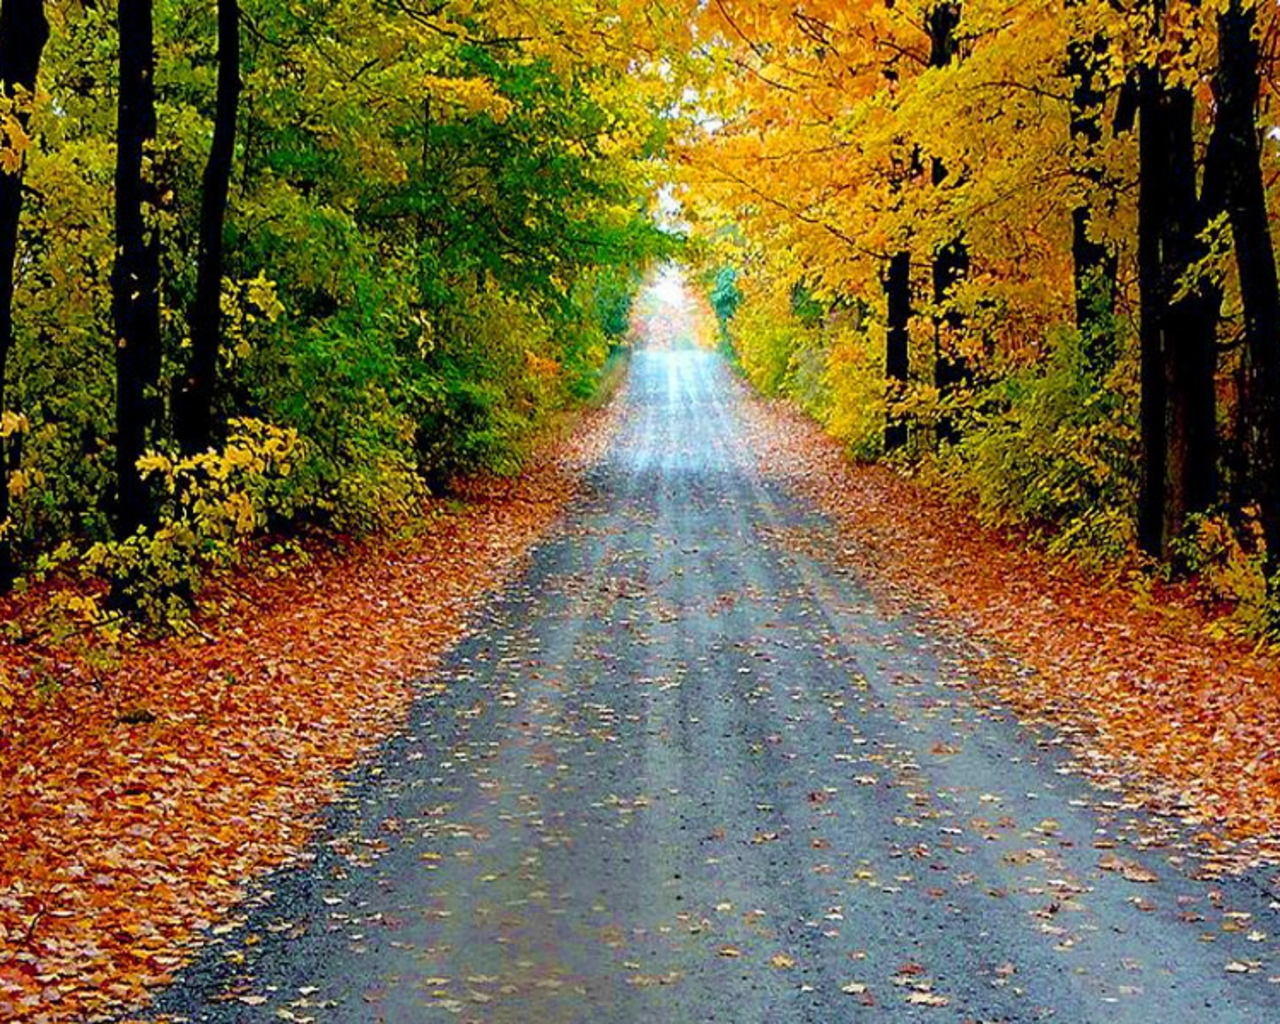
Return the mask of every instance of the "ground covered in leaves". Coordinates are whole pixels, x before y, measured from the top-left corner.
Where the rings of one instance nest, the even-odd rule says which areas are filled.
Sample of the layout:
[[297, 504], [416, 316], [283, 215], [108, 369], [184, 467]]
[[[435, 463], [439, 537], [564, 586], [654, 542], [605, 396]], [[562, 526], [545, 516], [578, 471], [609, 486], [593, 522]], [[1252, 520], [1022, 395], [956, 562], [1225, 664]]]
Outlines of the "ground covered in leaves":
[[1042, 721], [1074, 740], [1085, 767], [1099, 782], [1131, 788], [1145, 806], [1203, 830], [1199, 838], [1217, 850], [1224, 868], [1280, 860], [1280, 667], [1273, 653], [1215, 634], [1212, 621], [1186, 596], [1167, 591], [1152, 599], [980, 525], [972, 516], [888, 467], [852, 464], [818, 425], [785, 403], [751, 402], [752, 443], [766, 472], [782, 479], [837, 519], [848, 542], [841, 556], [885, 593], [925, 604], [938, 618], [989, 645], [977, 665], [1025, 720]]
[[[341, 773], [402, 722], [422, 677], [463, 630], [473, 608], [516, 569], [532, 543], [545, 534], [575, 492], [582, 471], [604, 449], [614, 428], [612, 412], [591, 413], [570, 438], [546, 446], [525, 475], [510, 481], [470, 481], [465, 502], [436, 502], [413, 535], [351, 544], [339, 551], [317, 552], [309, 565], [275, 578], [250, 573], [221, 584], [238, 594], [239, 612], [200, 624], [190, 636], [128, 650], [110, 670], [88, 658], [36, 644], [0, 646], [0, 665], [17, 693], [0, 732], [0, 1019], [30, 1021], [106, 1020], [111, 1006], [137, 1001], [187, 959], [193, 935], [209, 926], [242, 895], [247, 880], [296, 856], [312, 831], [319, 809], [337, 794]], [[35, 613], [30, 601], [4, 608], [8, 621]]]

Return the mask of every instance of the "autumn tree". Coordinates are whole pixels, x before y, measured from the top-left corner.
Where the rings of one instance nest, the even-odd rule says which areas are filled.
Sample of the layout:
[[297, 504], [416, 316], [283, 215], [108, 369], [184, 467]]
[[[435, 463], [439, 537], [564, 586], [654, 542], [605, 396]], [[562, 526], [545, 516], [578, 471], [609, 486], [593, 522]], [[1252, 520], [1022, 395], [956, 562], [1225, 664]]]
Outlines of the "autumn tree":
[[[1139, 209], [1137, 246], [1141, 300], [1142, 434], [1142, 485], [1138, 524], [1140, 542], [1149, 552], [1166, 557], [1190, 515], [1208, 509], [1217, 498], [1217, 442], [1215, 392], [1216, 334], [1222, 295], [1218, 284], [1199, 273], [1197, 265], [1209, 255], [1206, 233], [1221, 207], [1220, 169], [1215, 166], [1206, 167], [1201, 187], [1195, 148], [1195, 94], [1184, 70], [1166, 61], [1149, 58], [1135, 72], [1139, 129]], [[1153, 39], [1176, 45], [1177, 31], [1196, 33], [1199, 28], [1199, 10], [1180, 8], [1172, 18], [1157, 2], [1150, 11]]]
[[[886, 331], [885, 373], [890, 399], [899, 398], [910, 380], [910, 327], [912, 295], [911, 283], [912, 265], [910, 250], [901, 250], [891, 254], [884, 272], [884, 283]], [[908, 438], [908, 422], [890, 407], [885, 413], [884, 446], [886, 451], [895, 451], [906, 446]]]
[[117, 17], [119, 36], [119, 86], [116, 129], [115, 216], [117, 255], [112, 275], [112, 312], [116, 338], [116, 463], [117, 485], [116, 533], [127, 538], [148, 520], [150, 501], [138, 461], [154, 441], [159, 418], [161, 355], [160, 304], [160, 237], [155, 215], [159, 200], [151, 154], [156, 139], [155, 70], [152, 0], [120, 0]]
[[22, 421], [7, 409], [5, 388], [10, 351], [14, 348], [14, 293], [26, 152], [29, 143], [30, 105], [34, 99], [40, 59], [50, 32], [42, 0], [5, 0], [0, 6], [0, 84], [7, 107], [3, 112], [5, 137], [0, 170], [0, 587], [7, 587], [14, 574], [11, 536], [9, 470], [20, 462]]
[[213, 405], [222, 330], [221, 298], [224, 267], [224, 229], [235, 148], [236, 125], [241, 87], [239, 0], [218, 0], [217, 90], [211, 145], [202, 180], [196, 285], [188, 319], [191, 349], [185, 372], [175, 392], [173, 408], [175, 434], [183, 450], [190, 454], [208, 447], [213, 439]]
[[[1115, 247], [1095, 237], [1094, 205], [1107, 200], [1106, 191], [1115, 185], [1107, 180], [1100, 156], [1105, 130], [1105, 109], [1107, 101], [1108, 41], [1105, 31], [1085, 25], [1076, 26], [1067, 44], [1065, 72], [1070, 81], [1070, 128], [1072, 147], [1072, 168], [1081, 192], [1073, 207], [1071, 250], [1076, 327], [1083, 337], [1089, 369], [1095, 382], [1101, 385], [1116, 360], [1118, 340], [1115, 314], [1118, 262]], [[1079, 15], [1081, 4], [1068, 5], [1068, 11]]]
[[[890, 396], [877, 440], [851, 435], [854, 447], [902, 448], [909, 415], [935, 424], [953, 443], [941, 457], [953, 487], [973, 495], [993, 521], [1063, 525], [1063, 542], [1122, 550], [1135, 543], [1164, 558], [1224, 497], [1260, 507], [1266, 537], [1277, 532], [1273, 408], [1277, 307], [1267, 159], [1258, 107], [1263, 44], [1273, 38], [1274, 11], [1243, 0], [1214, 9], [1181, 0], [1122, 6], [1087, 0], [1065, 0], [1033, 9], [1003, 2], [783, 6], [723, 0], [693, 7], [712, 69], [702, 103], [714, 103], [719, 124], [692, 136], [685, 162], [688, 200], [715, 231], [728, 218], [742, 226], [743, 303], [734, 337], [749, 370], [798, 365], [799, 351], [824, 347], [830, 368], [818, 384], [782, 374], [782, 384], [838, 431], [858, 420], [844, 410], [876, 398], [851, 336], [817, 340], [792, 329], [760, 330], [761, 281], [819, 281], [819, 294], [871, 299], [869, 325], [860, 343], [879, 365]], [[908, 346], [923, 314], [935, 329], [936, 359], [920, 360]], [[1235, 418], [1241, 465], [1225, 471], [1218, 424]], [[1223, 303], [1243, 310], [1237, 345], [1222, 345], [1236, 328], [1222, 316]], [[1238, 399], [1222, 375], [1238, 360], [1242, 365]]]
[[[955, 305], [955, 291], [969, 272], [970, 260], [969, 249], [961, 231], [957, 236], [943, 240], [934, 251], [931, 268], [935, 354], [934, 359], [934, 379], [943, 398], [960, 386], [972, 383], [972, 369], [963, 352], [959, 351], [963, 319]], [[959, 3], [942, 1], [927, 11], [926, 28], [929, 39], [928, 66], [932, 69], [945, 69], [960, 57], [959, 29], [962, 9]], [[942, 157], [932, 156], [930, 163], [930, 176], [933, 187], [942, 188], [947, 184], [949, 171]], [[945, 416], [938, 421], [940, 439], [954, 439], [955, 431], [951, 417]]]
[[1244, 472], [1236, 497], [1240, 503], [1257, 503], [1268, 553], [1267, 567], [1273, 579], [1280, 564], [1280, 294], [1266, 193], [1257, 106], [1260, 92], [1260, 48], [1256, 6], [1241, 0], [1230, 0], [1218, 17], [1217, 67], [1212, 81], [1216, 112], [1208, 159], [1222, 178], [1223, 199], [1233, 237], [1243, 314], [1241, 345], [1244, 363], [1244, 386], [1239, 399]]

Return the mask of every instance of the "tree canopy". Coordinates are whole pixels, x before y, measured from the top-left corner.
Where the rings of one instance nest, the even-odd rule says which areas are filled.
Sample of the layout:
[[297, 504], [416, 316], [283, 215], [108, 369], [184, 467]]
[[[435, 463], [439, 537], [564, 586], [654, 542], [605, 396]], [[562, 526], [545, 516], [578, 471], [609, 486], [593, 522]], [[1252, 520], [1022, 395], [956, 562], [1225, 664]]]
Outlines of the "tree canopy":
[[938, 480], [993, 522], [1039, 531], [1057, 547], [1107, 559], [1138, 548], [1166, 562], [1234, 561], [1273, 578], [1280, 545], [1280, 312], [1275, 263], [1274, 10], [1251, 0], [1015, 3], [999, 0], [762, 3], [754, 0], [528, 5], [513, 0], [276, 5], [230, 0], [198, 10], [157, 0], [95, 4], [7, 0], [0, 8], [0, 73], [5, 97], [0, 206], [0, 320], [3, 570], [6, 580], [75, 563], [112, 577], [114, 598], [194, 585], [177, 566], [229, 557], [243, 536], [289, 523], [369, 530], [394, 520], [464, 469], [513, 471], [546, 415], [585, 394], [626, 327], [628, 302], [643, 269], [676, 248], [655, 196], [672, 179], [727, 343], [757, 386], [795, 398], [862, 457], [887, 456]]
[[690, 7], [702, 80], [679, 159], [683, 193], [716, 265], [735, 268], [743, 300], [731, 322], [733, 343], [749, 376], [766, 389], [796, 397], [862, 456], [889, 454], [937, 477], [994, 522], [1041, 530], [1063, 549], [1113, 555], [1138, 546], [1156, 557], [1194, 563], [1226, 556], [1203, 533], [1237, 537], [1230, 557], [1274, 578], [1280, 542], [1277, 459], [1277, 300], [1274, 246], [1277, 152], [1273, 115], [1276, 12], [1247, 0], [1106, 3], [1083, 0], [767, 4], [744, 0], [713, 0]]
[[585, 392], [626, 327], [626, 306], [643, 269], [672, 244], [649, 215], [675, 84], [657, 57], [658, 15], [630, 2], [537, 8], [515, 2], [277, 4], [230, 0], [204, 7], [138, 0], [107, 4], [5, 2], [0, 27], [0, 74], [6, 87], [3, 209], [13, 232], [3, 395], [4, 554], [8, 578], [82, 559], [112, 577], [126, 604], [177, 583], [187, 563], [229, 556], [239, 539], [268, 527], [309, 522], [358, 531], [391, 522], [459, 470], [512, 471], [545, 417]]

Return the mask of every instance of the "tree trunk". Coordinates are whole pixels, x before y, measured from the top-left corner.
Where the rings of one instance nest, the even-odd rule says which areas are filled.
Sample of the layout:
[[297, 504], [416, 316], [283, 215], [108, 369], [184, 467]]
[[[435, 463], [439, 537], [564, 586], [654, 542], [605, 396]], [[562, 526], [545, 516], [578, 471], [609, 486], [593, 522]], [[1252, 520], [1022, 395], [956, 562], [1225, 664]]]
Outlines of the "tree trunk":
[[1139, 516], [1139, 541], [1146, 552], [1168, 559], [1171, 543], [1184, 528], [1189, 515], [1209, 508], [1217, 498], [1217, 445], [1215, 396], [1216, 330], [1222, 294], [1216, 284], [1200, 283], [1188, 288], [1183, 280], [1189, 268], [1207, 253], [1201, 235], [1213, 215], [1215, 169], [1207, 167], [1205, 196], [1198, 193], [1194, 141], [1194, 97], [1188, 88], [1166, 83], [1158, 69], [1144, 69], [1140, 89], [1139, 283], [1141, 295], [1141, 429], [1143, 460]]
[[131, 535], [150, 518], [147, 488], [137, 467], [158, 422], [160, 353], [158, 227], [147, 224], [147, 208], [156, 206], [156, 188], [144, 166], [144, 157], [156, 134], [152, 0], [119, 0], [118, 17], [120, 64], [115, 185], [115, 224], [117, 251], [112, 277], [112, 310], [116, 336], [116, 457], [117, 487], [116, 532], [121, 539]]
[[240, 87], [239, 0], [218, 0], [218, 78], [212, 142], [203, 178], [196, 293], [189, 314], [189, 330], [192, 348], [185, 378], [176, 392], [173, 411], [175, 432], [183, 451], [190, 454], [207, 449], [212, 443], [214, 398], [222, 329], [221, 292], [224, 261], [224, 227], [233, 162]]
[[[967, 246], [962, 237], [958, 237], [936, 249], [932, 268], [933, 300], [937, 312], [934, 317], [935, 363], [935, 384], [943, 399], [961, 386], [972, 382], [973, 372], [968, 362], [954, 346], [963, 327], [963, 316], [947, 306], [953, 301], [955, 288], [967, 275], [970, 261]], [[961, 3], [945, 2], [934, 5], [929, 12], [926, 25], [930, 40], [929, 66], [935, 68], [947, 67], [960, 56], [959, 40], [956, 33], [961, 17]], [[954, 440], [957, 434], [953, 421], [946, 415], [938, 420], [937, 435], [939, 440]], [[949, 173], [940, 159], [934, 158], [931, 167], [931, 182], [939, 188]]]
[[[947, 307], [952, 299], [955, 287], [967, 276], [969, 265], [969, 253], [963, 239], [956, 239], [936, 251], [932, 268], [933, 300], [936, 308], [946, 310], [934, 317], [935, 341], [935, 384], [942, 398], [952, 394], [961, 386], [972, 383], [973, 371], [967, 359], [955, 347], [964, 325], [964, 318], [956, 309]], [[938, 440], [953, 441], [959, 434], [949, 416], [941, 416], [938, 422]]]
[[1162, 115], [1159, 74], [1154, 68], [1144, 68], [1140, 73], [1138, 108], [1139, 127], [1139, 178], [1137, 255], [1140, 304], [1140, 426], [1141, 472], [1138, 517], [1138, 538], [1141, 549], [1158, 558], [1163, 552], [1163, 511], [1165, 503], [1166, 397], [1162, 327], [1165, 297], [1162, 285], [1161, 248], [1162, 221], [1168, 204], [1165, 192]]
[[[50, 33], [42, 0], [4, 0], [0, 5], [0, 79], [6, 99], [23, 103], [20, 92], [30, 96], [35, 90], [40, 58]], [[18, 235], [21, 213], [24, 163], [20, 163], [17, 169], [9, 173], [0, 173], [0, 412], [6, 408], [7, 363], [14, 344], [13, 306], [15, 285]], [[18, 439], [1, 438], [0, 443], [0, 525], [5, 524], [11, 515], [9, 486], [10, 468], [16, 466], [9, 449], [18, 450]], [[6, 528], [0, 535], [0, 589], [7, 589], [15, 574], [11, 532]], [[25, 132], [29, 124], [29, 109], [20, 105], [16, 117]]]
[[[886, 344], [885, 373], [888, 384], [887, 393], [890, 400], [900, 396], [909, 379], [910, 360], [909, 345], [909, 321], [911, 310], [911, 257], [909, 251], [899, 251], [891, 257], [884, 279], [886, 299]], [[908, 435], [908, 426], [905, 420], [891, 411], [886, 412], [884, 442], [886, 453], [905, 447]]]
[[962, 10], [961, 3], [953, 1], [937, 3], [930, 9], [927, 16], [926, 27], [930, 40], [929, 66], [936, 68], [947, 67], [959, 54], [959, 40], [955, 34], [960, 22]]
[[1280, 287], [1270, 234], [1255, 109], [1259, 93], [1259, 46], [1255, 34], [1255, 8], [1244, 9], [1240, 0], [1233, 0], [1218, 19], [1218, 66], [1212, 84], [1218, 106], [1210, 154], [1222, 171], [1224, 201], [1233, 237], [1244, 316], [1240, 421], [1244, 459], [1240, 498], [1257, 504], [1267, 549], [1268, 575], [1274, 575], [1280, 562]]
[[1114, 319], [1117, 265], [1116, 254], [1107, 246], [1091, 237], [1093, 210], [1092, 192], [1103, 184], [1104, 173], [1097, 163], [1097, 150], [1103, 135], [1102, 120], [1106, 94], [1100, 84], [1101, 64], [1107, 49], [1106, 37], [1098, 33], [1090, 41], [1072, 40], [1068, 46], [1067, 72], [1073, 83], [1070, 128], [1073, 145], [1073, 171], [1087, 183], [1086, 197], [1072, 211], [1073, 232], [1072, 241], [1076, 325], [1082, 340], [1085, 368], [1092, 385], [1100, 386], [1113, 366], [1117, 355], [1117, 340]]
[[1174, 85], [1163, 90], [1168, 153], [1169, 205], [1166, 213], [1163, 245], [1164, 285], [1169, 295], [1164, 327], [1166, 358], [1168, 445], [1163, 540], [1167, 557], [1169, 543], [1183, 531], [1187, 516], [1208, 509], [1217, 499], [1216, 362], [1216, 331], [1222, 299], [1220, 286], [1204, 281], [1179, 298], [1174, 297], [1187, 270], [1208, 253], [1201, 235], [1213, 215], [1197, 192], [1194, 133], [1194, 97], [1189, 89]]

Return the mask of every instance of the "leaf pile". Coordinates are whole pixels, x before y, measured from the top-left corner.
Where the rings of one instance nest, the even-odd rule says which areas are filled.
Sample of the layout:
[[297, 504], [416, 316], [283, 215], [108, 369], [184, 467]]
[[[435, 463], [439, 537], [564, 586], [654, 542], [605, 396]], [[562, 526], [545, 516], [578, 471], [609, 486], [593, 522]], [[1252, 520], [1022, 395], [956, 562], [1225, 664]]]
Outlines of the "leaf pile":
[[756, 452], [764, 467], [835, 517], [850, 543], [842, 553], [883, 596], [920, 606], [994, 652], [973, 666], [1025, 720], [1045, 723], [1072, 739], [1085, 769], [1107, 783], [1125, 786], [1149, 809], [1175, 816], [1215, 847], [1210, 866], [1241, 866], [1280, 859], [1280, 672], [1274, 659], [1238, 640], [1213, 636], [1211, 620], [1185, 595], [1171, 588], [1147, 602], [1081, 568], [981, 526], [974, 517], [886, 467], [852, 463], [815, 422], [786, 404], [756, 399], [746, 404]]
[[51, 666], [9, 641], [0, 647], [0, 669], [21, 682], [0, 745], [0, 1020], [42, 1022], [110, 1019], [110, 1007], [140, 1001], [184, 962], [198, 936], [237, 900], [252, 877], [299, 856], [322, 806], [338, 792], [337, 776], [397, 726], [441, 652], [459, 636], [478, 601], [512, 573], [573, 497], [582, 472], [606, 446], [616, 419], [607, 409], [577, 428], [572, 439], [547, 445], [524, 475], [514, 480], [468, 482], [465, 505], [435, 503], [427, 527], [409, 538], [372, 540], [320, 555], [307, 568], [271, 579], [260, 573], [231, 581], [248, 601], [242, 613], [202, 624], [203, 635], [138, 647], [107, 673], [69, 654]]

